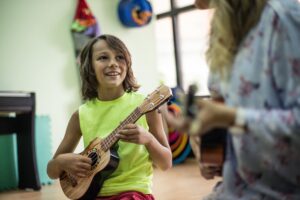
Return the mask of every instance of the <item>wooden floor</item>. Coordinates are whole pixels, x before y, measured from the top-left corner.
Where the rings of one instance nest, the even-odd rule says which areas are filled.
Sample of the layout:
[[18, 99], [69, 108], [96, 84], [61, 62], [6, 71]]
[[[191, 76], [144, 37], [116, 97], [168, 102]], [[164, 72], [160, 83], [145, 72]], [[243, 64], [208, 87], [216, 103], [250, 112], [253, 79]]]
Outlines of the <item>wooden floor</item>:
[[[199, 171], [198, 167], [194, 159], [187, 159], [185, 163], [174, 166], [173, 168], [165, 172], [155, 169], [154, 178], [153, 189], [153, 193], [156, 199], [157, 200], [199, 200], [210, 192], [215, 183], [221, 179], [216, 179], [208, 181], [202, 178]], [[14, 191], [4, 192], [0, 193], [0, 200], [55, 200], [66, 200], [66, 198], [61, 190], [58, 182], [56, 182], [52, 185], [42, 187], [41, 191]]]

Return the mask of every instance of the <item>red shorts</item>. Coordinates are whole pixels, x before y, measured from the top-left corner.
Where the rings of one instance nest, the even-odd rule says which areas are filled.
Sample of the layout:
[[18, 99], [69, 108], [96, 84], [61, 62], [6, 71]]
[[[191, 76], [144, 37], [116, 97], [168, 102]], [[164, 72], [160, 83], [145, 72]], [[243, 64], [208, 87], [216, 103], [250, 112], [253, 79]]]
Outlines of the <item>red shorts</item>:
[[155, 200], [154, 196], [151, 194], [145, 194], [138, 192], [134, 191], [130, 191], [128, 192], [124, 192], [117, 195], [111, 196], [97, 197], [96, 200]]

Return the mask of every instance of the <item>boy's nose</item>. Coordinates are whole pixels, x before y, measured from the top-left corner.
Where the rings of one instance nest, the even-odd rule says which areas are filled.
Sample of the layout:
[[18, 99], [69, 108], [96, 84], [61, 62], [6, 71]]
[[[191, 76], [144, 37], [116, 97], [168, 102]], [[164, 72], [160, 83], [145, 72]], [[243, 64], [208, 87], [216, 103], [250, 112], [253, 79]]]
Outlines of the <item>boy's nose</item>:
[[109, 67], [118, 67], [118, 64], [116, 60], [115, 59], [111, 59], [109, 65]]

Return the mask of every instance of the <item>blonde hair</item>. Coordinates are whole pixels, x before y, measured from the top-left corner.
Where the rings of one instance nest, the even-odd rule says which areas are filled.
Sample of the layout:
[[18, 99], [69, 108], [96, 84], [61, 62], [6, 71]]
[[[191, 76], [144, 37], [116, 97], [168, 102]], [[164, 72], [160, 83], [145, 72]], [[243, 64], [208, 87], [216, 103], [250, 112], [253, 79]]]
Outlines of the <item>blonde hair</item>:
[[211, 71], [215, 73], [219, 73], [222, 78], [226, 78], [230, 72], [234, 58], [237, 52], [238, 48], [242, 41], [250, 30], [256, 25], [260, 18], [263, 9], [267, 1], [268, 0], [210, 0], [210, 7], [215, 8], [214, 15], [211, 24], [211, 30], [209, 42], [209, 47], [206, 53], [207, 61]]

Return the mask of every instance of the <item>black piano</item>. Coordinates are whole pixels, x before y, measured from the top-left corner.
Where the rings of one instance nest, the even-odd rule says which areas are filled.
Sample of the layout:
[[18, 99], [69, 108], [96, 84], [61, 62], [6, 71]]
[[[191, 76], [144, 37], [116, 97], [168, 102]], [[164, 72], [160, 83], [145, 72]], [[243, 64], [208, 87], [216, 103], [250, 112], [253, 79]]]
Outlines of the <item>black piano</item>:
[[17, 148], [18, 162], [19, 184], [19, 189], [27, 189], [40, 190], [41, 186], [38, 172], [37, 165], [35, 143], [35, 93], [17, 92], [12, 92], [0, 91], [0, 134], [9, 134], [16, 133], [17, 137]]

